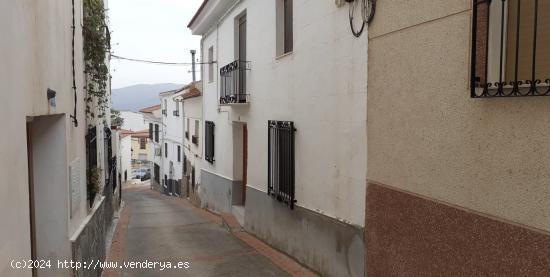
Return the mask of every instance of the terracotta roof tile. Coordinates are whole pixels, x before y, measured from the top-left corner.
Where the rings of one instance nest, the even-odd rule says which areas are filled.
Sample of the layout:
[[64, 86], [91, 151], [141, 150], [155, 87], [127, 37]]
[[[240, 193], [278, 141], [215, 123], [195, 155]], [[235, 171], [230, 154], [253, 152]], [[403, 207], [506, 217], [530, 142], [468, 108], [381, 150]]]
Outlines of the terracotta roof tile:
[[139, 111], [139, 112], [144, 113], [152, 113], [152, 112], [161, 108], [161, 106], [159, 103], [158, 105], [147, 107], [140, 110]]

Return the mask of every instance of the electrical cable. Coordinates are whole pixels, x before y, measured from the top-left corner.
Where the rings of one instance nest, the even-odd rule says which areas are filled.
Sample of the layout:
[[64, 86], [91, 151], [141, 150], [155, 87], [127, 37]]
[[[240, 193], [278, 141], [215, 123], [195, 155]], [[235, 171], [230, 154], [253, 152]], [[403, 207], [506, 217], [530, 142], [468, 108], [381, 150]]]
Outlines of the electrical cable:
[[[140, 59], [123, 57], [111, 53], [111, 57], [115, 59], [124, 60], [128, 61], [146, 63], [151, 64], [170, 65], [189, 66], [194, 64], [190, 62], [173, 62], [157, 61]], [[203, 63], [197, 62], [196, 65], [201, 64], [211, 64], [216, 63], [214, 60], [213, 62]]]
[[78, 127], [77, 112], [77, 90], [76, 83], [75, 62], [75, 33], [76, 29], [75, 20], [75, 2], [76, 1], [72, 0], [72, 87], [74, 94], [74, 114], [69, 117], [73, 119], [74, 127]]
[[[355, 37], [360, 37], [364, 30], [366, 25], [370, 23], [374, 16], [375, 12], [376, 0], [352, 0], [349, 4], [349, 17], [350, 27], [352, 32]], [[353, 22], [355, 11], [357, 5], [361, 5], [361, 15], [362, 19], [361, 28], [358, 30], [355, 29]]]

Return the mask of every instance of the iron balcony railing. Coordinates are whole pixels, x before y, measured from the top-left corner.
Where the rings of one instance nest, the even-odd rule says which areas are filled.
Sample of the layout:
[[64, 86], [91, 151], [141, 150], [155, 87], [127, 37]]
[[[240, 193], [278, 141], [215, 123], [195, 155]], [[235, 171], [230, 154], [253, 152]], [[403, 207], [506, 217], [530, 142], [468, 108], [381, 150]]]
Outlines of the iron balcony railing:
[[550, 31], [550, 21], [547, 15], [550, 11], [550, 6], [547, 0], [474, 0], [472, 30], [471, 98], [498, 97], [539, 96], [550, 96], [550, 42], [547, 38]]
[[249, 96], [247, 88], [247, 73], [250, 69], [250, 62], [237, 60], [225, 66], [220, 69], [220, 96], [219, 101], [221, 105], [228, 104], [242, 104], [250, 102]]
[[287, 121], [274, 121], [272, 120], [268, 122], [268, 195], [287, 205], [292, 209], [294, 208], [295, 198], [295, 159], [294, 138], [295, 130], [293, 122]]

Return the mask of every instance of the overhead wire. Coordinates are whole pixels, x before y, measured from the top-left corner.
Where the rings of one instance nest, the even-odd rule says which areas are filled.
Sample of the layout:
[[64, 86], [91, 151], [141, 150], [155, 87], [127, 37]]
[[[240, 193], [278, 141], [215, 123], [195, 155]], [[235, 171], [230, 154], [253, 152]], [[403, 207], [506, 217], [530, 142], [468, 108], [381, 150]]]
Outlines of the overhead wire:
[[[194, 64], [191, 62], [177, 62], [157, 61], [149, 60], [133, 58], [124, 57], [116, 55], [111, 53], [111, 58], [117, 59], [119, 60], [123, 60], [135, 62], [145, 63], [152, 64], [167, 65], [186, 66], [190, 66]], [[206, 64], [211, 64], [216, 62], [214, 60], [213, 62], [209, 62], [205, 63], [198, 62], [194, 63], [195, 65]]]
[[[376, 0], [353, 0], [349, 2], [349, 17], [350, 27], [352, 32], [355, 37], [360, 37], [364, 30], [367, 24], [371, 22], [375, 14]], [[361, 18], [362, 16], [361, 28], [358, 30], [355, 29], [353, 22], [355, 11], [357, 5], [361, 5]]]

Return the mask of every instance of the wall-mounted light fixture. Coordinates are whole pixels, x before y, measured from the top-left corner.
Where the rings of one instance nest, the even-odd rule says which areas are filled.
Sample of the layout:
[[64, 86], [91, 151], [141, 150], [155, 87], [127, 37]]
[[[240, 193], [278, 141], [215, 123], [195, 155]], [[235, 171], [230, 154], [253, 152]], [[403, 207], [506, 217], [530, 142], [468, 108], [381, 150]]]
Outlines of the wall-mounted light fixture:
[[49, 88], [47, 90], [47, 99], [49, 103], [50, 106], [55, 108], [56, 107], [56, 103], [55, 99], [56, 95], [56, 91], [53, 90]]

